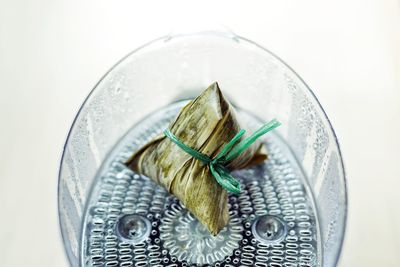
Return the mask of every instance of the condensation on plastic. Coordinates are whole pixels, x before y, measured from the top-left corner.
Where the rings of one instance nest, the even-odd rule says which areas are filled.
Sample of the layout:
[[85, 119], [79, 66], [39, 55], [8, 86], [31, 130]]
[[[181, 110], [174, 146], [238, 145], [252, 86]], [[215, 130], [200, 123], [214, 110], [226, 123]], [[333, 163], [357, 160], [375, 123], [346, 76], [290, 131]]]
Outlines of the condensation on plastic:
[[66, 252], [72, 266], [79, 266], [83, 214], [87, 198], [98, 168], [117, 141], [135, 124], [148, 114], [172, 102], [194, 96], [216, 80], [230, 101], [242, 109], [250, 112], [265, 121], [271, 118], [276, 118], [284, 125], [277, 130], [291, 148], [307, 177], [309, 185], [316, 201], [322, 241], [323, 266], [335, 266], [339, 256], [344, 235], [347, 207], [345, 177], [342, 159], [338, 143], [331, 125], [317, 99], [300, 77], [282, 61], [271, 53], [254, 43], [232, 34], [209, 32], [185, 35], [167, 36], [148, 44], [130, 54], [109, 71], [97, 85], [83, 104], [71, 128], [65, 145], [59, 173], [59, 219]]

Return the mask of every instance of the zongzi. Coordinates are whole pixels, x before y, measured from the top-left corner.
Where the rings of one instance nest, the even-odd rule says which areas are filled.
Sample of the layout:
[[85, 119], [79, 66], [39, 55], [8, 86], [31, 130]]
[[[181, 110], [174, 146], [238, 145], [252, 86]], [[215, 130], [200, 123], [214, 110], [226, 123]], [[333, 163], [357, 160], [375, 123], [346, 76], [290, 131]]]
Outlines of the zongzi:
[[[164, 135], [160, 135], [137, 151], [126, 163], [129, 168], [150, 178], [177, 197], [194, 216], [208, 229], [211, 234], [216, 235], [227, 223], [229, 218], [228, 209], [228, 193], [213, 176], [209, 165], [186, 152]], [[173, 135], [188, 147], [201, 153], [211, 159], [215, 159], [218, 155], [230, 141], [241, 129], [235, 115], [234, 109], [224, 97], [217, 83], [213, 83], [200, 95], [185, 106], [168, 128]], [[243, 168], [260, 163], [267, 158], [265, 149], [261, 142], [253, 142], [233, 160], [226, 160], [222, 172]]]

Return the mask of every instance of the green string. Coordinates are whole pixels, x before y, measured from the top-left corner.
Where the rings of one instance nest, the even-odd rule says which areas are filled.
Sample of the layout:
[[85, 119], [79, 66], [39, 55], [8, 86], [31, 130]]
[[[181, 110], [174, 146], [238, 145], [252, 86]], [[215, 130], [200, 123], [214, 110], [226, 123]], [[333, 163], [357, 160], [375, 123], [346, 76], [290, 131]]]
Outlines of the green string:
[[243, 152], [261, 136], [281, 125], [275, 118], [261, 127], [255, 132], [248, 137], [237, 143], [246, 131], [242, 128], [223, 148], [219, 154], [213, 159], [202, 153], [188, 146], [182, 142], [168, 129], [164, 130], [164, 134], [184, 151], [192, 156], [208, 165], [212, 174], [216, 180], [223, 188], [232, 193], [236, 194], [240, 194], [240, 183], [231, 175], [229, 171], [224, 165], [238, 157]]

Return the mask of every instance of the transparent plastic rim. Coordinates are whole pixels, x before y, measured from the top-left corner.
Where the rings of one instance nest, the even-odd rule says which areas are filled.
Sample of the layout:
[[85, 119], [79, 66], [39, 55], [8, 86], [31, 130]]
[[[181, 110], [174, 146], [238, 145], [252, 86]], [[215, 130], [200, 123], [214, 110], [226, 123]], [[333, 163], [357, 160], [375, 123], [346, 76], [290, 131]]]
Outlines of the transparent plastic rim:
[[[212, 36], [226, 38], [243, 42], [256, 47], [267, 53], [276, 59], [295, 75], [308, 91], [310, 95], [315, 101], [322, 112], [324, 117], [327, 121], [330, 129], [334, 137], [335, 143], [338, 149], [341, 169], [343, 173], [344, 197], [344, 215], [342, 232], [340, 236], [340, 242], [336, 257], [335, 258], [335, 266], [336, 266], [340, 258], [346, 231], [348, 210], [348, 199], [346, 175], [342, 152], [341, 151], [339, 142], [335, 131], [324, 109], [315, 94], [304, 80], [287, 63], [274, 53], [260, 45], [248, 39], [238, 35], [230, 31], [225, 32], [217, 31], [203, 31], [191, 33], [177, 34], [166, 35], [148, 42], [132, 51], [122, 58], [107, 71], [95, 85], [84, 100], [77, 113], [68, 132], [66, 140], [62, 150], [62, 154], [59, 167], [57, 189], [58, 197], [58, 220], [65, 253], [71, 266], [72, 266], [71, 252], [65, 246], [67, 239], [61, 220], [60, 208], [61, 208], [60, 188], [61, 180], [61, 172], [63, 165], [65, 153], [73, 130], [78, 119], [83, 109], [88, 101], [92, 96], [98, 86], [108, 75], [112, 71], [132, 55], [142, 50], [147, 47], [160, 42], [165, 42], [177, 38], [181, 38], [197, 36]], [[79, 250], [81, 249], [79, 245]]]

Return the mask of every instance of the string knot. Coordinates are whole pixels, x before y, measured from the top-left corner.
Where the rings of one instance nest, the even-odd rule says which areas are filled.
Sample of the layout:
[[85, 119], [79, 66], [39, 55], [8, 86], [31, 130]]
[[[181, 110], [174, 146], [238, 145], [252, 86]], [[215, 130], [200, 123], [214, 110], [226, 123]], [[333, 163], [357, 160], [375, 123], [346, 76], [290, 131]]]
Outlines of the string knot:
[[168, 129], [164, 130], [164, 135], [190, 155], [208, 165], [213, 176], [216, 180], [223, 188], [232, 193], [237, 194], [241, 193], [240, 182], [232, 176], [227, 168], [225, 167], [227, 163], [235, 159], [260, 137], [270, 131], [281, 125], [275, 118], [269, 122], [260, 127], [260, 128], [251, 135], [238, 143], [240, 139], [244, 134], [246, 130], [242, 129], [223, 147], [223, 148], [219, 154], [213, 159], [202, 153], [188, 146], [181, 141]]

